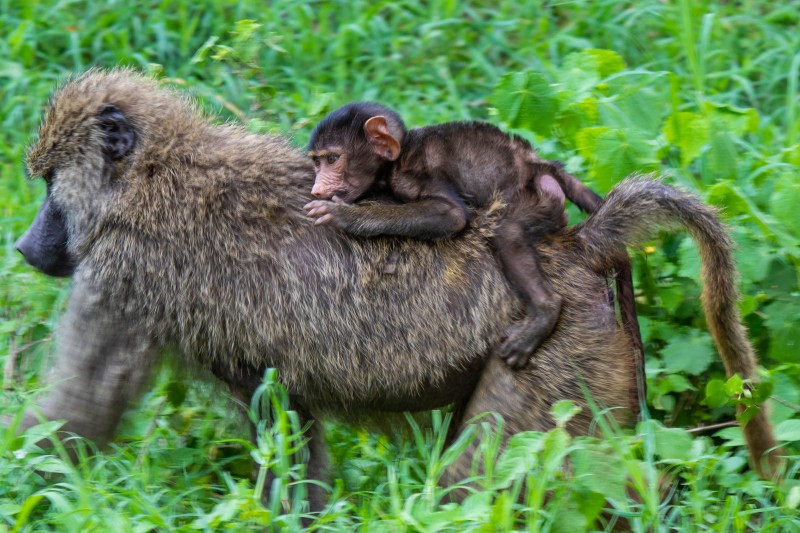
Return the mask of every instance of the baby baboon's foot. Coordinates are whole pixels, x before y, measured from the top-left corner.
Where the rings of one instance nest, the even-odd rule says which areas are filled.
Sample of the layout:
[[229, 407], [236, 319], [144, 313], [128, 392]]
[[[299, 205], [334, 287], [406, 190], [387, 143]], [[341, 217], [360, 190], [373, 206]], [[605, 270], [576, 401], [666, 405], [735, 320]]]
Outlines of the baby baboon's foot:
[[520, 369], [526, 366], [534, 352], [546, 338], [549, 332], [538, 332], [531, 328], [534, 321], [529, 319], [525, 319], [516, 325], [509, 328], [507, 336], [499, 348], [498, 353], [499, 357], [512, 369]]
[[498, 349], [498, 355], [510, 367], [514, 369], [520, 369], [526, 366], [531, 357], [536, 350], [552, 332], [557, 322], [561, 306], [561, 298], [556, 298], [553, 306], [543, 307], [523, 318], [520, 322], [509, 328], [506, 338]]
[[544, 339], [539, 337], [534, 338], [531, 334], [529, 320], [525, 319], [521, 323], [511, 327], [508, 331], [505, 339], [499, 347], [497, 352], [500, 358], [512, 369], [519, 369], [524, 367], [528, 362], [534, 350]]

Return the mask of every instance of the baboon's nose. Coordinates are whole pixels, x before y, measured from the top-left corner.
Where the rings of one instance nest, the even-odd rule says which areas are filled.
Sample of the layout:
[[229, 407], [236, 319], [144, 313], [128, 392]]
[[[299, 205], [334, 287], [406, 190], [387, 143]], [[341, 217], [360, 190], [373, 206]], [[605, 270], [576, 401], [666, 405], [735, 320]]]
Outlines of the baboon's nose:
[[27, 260], [28, 252], [30, 251], [28, 246], [26, 242], [27, 232], [15, 242], [14, 246], [17, 251]]

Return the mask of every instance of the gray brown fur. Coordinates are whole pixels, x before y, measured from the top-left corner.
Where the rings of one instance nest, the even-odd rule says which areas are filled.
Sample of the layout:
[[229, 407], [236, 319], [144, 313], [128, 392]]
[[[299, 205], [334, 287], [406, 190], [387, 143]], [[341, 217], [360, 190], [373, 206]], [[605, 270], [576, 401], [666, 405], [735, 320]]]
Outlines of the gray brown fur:
[[[164, 347], [176, 347], [179, 356], [213, 372], [240, 397], [249, 398], [267, 366], [275, 367], [297, 410], [312, 424], [308, 476], [325, 480], [325, 453], [320, 420], [332, 415], [359, 420], [365, 413], [427, 410], [455, 403], [465, 415], [491, 410], [505, 415], [507, 431], [550, 429], [549, 404], [568, 397], [584, 408], [569, 428], [574, 433], [588, 433], [592, 417], [580, 389], [583, 382], [600, 405], [623, 407], [613, 413], [623, 423], [635, 408], [631, 343], [606, 298], [605, 269], [613, 265], [632, 235], [643, 237], [663, 221], [656, 203], [638, 200], [651, 189], [685, 203], [684, 219], [714, 213], [688, 196], [651, 181], [629, 181], [619, 186], [601, 210], [585, 223], [541, 244], [542, 266], [565, 299], [559, 322], [529, 367], [515, 373], [487, 356], [522, 309], [487, 245], [494, 218], [491, 212], [458, 238], [433, 243], [394, 238], [357, 239], [315, 226], [302, 212], [314, 173], [307, 159], [280, 137], [253, 135], [236, 126], [213, 126], [189, 100], [135, 73], [91, 71], [66, 83], [52, 98], [37, 141], [27, 156], [30, 173], [51, 178], [50, 200], [66, 216], [71, 259], [77, 264], [69, 306], [59, 325], [54, 383], [39, 408], [47, 419], [67, 418], [65, 429], [102, 442], [111, 437], [124, 407], [141, 389]], [[112, 103], [129, 118], [138, 139], [133, 151], [119, 162], [104, 161], [96, 117], [100, 105]], [[313, 510], [322, 507], [325, 495], [312, 484], [310, 498]], [[388, 257], [396, 257], [395, 274], [383, 275]], [[452, 474], [467, 472], [470, 459], [464, 456]], [[730, 276], [711, 275], [710, 291]], [[747, 344], [745, 339], [733, 338], [725, 345]], [[751, 357], [743, 368], [749, 373], [754, 363]]]

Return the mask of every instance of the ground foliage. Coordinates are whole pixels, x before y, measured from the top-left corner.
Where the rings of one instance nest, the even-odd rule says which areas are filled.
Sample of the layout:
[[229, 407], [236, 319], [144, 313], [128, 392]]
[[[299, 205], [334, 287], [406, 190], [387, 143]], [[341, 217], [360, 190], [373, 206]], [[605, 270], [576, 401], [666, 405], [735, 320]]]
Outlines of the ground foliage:
[[[486, 423], [444, 450], [447, 415], [435, 412], [428, 426], [408, 417], [408, 438], [399, 441], [348, 426], [334, 426], [329, 434], [336, 475], [329, 508], [313, 525], [320, 530], [404, 531], [493, 530], [576, 531], [612, 528], [619, 516], [630, 518], [634, 530], [789, 531], [800, 527], [797, 454], [800, 437], [800, 294], [798, 287], [800, 228], [799, 7], [795, 2], [711, 2], [519, 1], [467, 2], [414, 0], [317, 2], [90, 0], [43, 1], [0, 0], [0, 219], [3, 223], [0, 256], [0, 359], [6, 367], [1, 413], [17, 424], [24, 405], [40, 385], [40, 371], [53, 351], [52, 334], [68, 290], [68, 281], [46, 278], [26, 266], [12, 246], [35, 215], [45, 185], [25, 178], [22, 161], [52, 87], [68, 74], [94, 66], [133, 65], [195, 94], [207, 109], [229, 120], [244, 120], [253, 131], [287, 133], [301, 147], [314, 123], [335, 106], [354, 99], [375, 99], [398, 108], [412, 126], [465, 118], [487, 119], [531, 139], [544, 155], [566, 161], [569, 169], [603, 194], [631, 172], [658, 171], [720, 208], [736, 239], [743, 297], [740, 307], [762, 361], [764, 385], [750, 398], [739, 379], [725, 380], [699, 308], [699, 263], [695, 247], [684, 234], [667, 234], [634, 253], [637, 296], [646, 346], [650, 417], [630, 431], [597, 420], [603, 439], [571, 438], [561, 428], [573, 411], [567, 403], [553, 408], [560, 427], [546, 434], [521, 433], [501, 455], [496, 439], [484, 438], [480, 454], [492, 468], [475, 480], [480, 488], [458, 507], [436, 483], [444, 467]], [[165, 367], [138, 407], [129, 413], [112, 450], [97, 455], [82, 441], [77, 466], [65, 460], [64, 449], [45, 455], [33, 445], [39, 435], [51, 433], [58, 423], [43, 424], [20, 439], [0, 429], [0, 531], [248, 531], [273, 519], [285, 529], [297, 529], [302, 511], [303, 469], [290, 461], [302, 431], [270, 374], [255, 401], [270, 404], [277, 415], [254, 447], [224, 401], [207, 384], [187, 388], [179, 364]], [[747, 468], [740, 430], [686, 431], [735, 419], [733, 404], [769, 397], [778, 435], [793, 455], [784, 485], [760, 481]], [[264, 488], [265, 468], [279, 472], [279, 483]], [[257, 503], [262, 489], [275, 495], [270, 509]], [[651, 481], [666, 475], [666, 494]]]

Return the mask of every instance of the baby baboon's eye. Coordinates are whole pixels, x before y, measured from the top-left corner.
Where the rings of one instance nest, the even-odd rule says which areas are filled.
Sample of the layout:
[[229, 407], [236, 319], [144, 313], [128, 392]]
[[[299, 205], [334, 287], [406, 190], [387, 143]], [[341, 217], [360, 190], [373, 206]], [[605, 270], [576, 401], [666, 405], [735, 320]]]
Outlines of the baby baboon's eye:
[[328, 164], [332, 164], [336, 162], [339, 158], [339, 154], [329, 154], [326, 156], [326, 160]]

